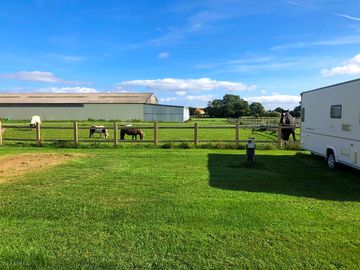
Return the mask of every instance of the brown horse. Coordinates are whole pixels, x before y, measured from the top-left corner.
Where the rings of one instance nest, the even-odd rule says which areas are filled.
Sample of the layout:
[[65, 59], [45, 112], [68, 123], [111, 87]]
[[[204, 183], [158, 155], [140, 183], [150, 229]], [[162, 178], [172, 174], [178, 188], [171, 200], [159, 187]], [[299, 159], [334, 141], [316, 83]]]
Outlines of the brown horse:
[[296, 125], [296, 119], [290, 115], [289, 110], [282, 110], [281, 115], [280, 123], [282, 128], [281, 129], [281, 138], [284, 140], [288, 141], [291, 133], [292, 136], [294, 141], [296, 141], [295, 133]]
[[132, 136], [132, 140], [134, 140], [134, 137], [137, 141], [137, 135], [139, 135], [140, 139], [140, 140], [144, 140], [143, 139], [145, 135], [143, 131], [139, 129], [131, 128], [123, 128], [122, 130], [121, 128], [120, 138], [121, 140], [125, 140], [125, 133], [126, 135], [130, 135]]

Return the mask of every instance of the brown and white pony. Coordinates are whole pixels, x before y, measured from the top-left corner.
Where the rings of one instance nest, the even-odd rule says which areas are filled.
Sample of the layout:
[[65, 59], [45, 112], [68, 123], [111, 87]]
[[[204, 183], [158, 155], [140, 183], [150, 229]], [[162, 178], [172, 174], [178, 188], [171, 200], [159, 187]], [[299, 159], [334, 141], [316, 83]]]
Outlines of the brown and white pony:
[[108, 130], [103, 126], [98, 126], [94, 125], [90, 127], [89, 132], [89, 138], [90, 138], [94, 137], [94, 133], [98, 133], [100, 134], [100, 138], [101, 138], [103, 134], [106, 140], [107, 138], [109, 134], [108, 135]]
[[131, 128], [122, 128], [120, 134], [120, 138], [121, 140], [125, 140], [125, 133], [126, 135], [130, 135], [132, 136], [132, 140], [134, 140], [134, 137], [137, 141], [137, 135], [139, 135], [140, 139], [140, 140], [144, 140], [143, 139], [145, 135], [143, 131], [139, 129]]

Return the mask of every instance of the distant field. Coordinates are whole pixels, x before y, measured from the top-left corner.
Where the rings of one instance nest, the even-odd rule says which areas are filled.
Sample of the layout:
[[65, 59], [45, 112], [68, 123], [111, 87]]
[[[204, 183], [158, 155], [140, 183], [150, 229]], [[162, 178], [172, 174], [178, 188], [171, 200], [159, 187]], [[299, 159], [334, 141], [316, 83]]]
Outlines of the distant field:
[[[227, 121], [227, 119], [209, 118], [201, 118], [197, 119], [193, 119], [185, 123], [159, 123], [159, 127], [160, 127], [158, 136], [159, 140], [194, 140], [194, 131], [191, 129], [161, 129], [161, 126], [189, 126], [193, 127], [195, 122], [199, 124], [199, 140], [235, 140], [235, 126]], [[276, 142], [277, 140], [277, 133], [274, 131], [258, 131], [248, 128], [245, 129], [241, 128], [240, 133], [240, 140], [246, 140], [251, 137], [255, 138], [257, 140], [270, 140]], [[73, 130], [69, 129], [60, 130], [58, 129], [43, 129], [41, 133], [44, 140], [73, 140]], [[28, 128], [8, 128], [3, 137], [5, 138], [25, 138], [35, 140], [36, 136], [35, 131]], [[112, 128], [114, 123], [111, 121], [79, 121], [78, 123], [79, 127], [84, 127], [87, 129], [79, 129], [79, 140], [88, 140], [89, 134], [88, 128], [92, 125], [103, 125]], [[145, 140], [153, 140], [154, 133], [153, 130], [153, 123], [145, 122], [119, 122], [119, 125], [123, 125], [132, 124], [133, 126], [148, 127], [151, 129], [144, 129], [145, 135]], [[41, 126], [48, 126], [67, 127], [71, 128], [73, 126], [72, 122], [66, 121], [62, 121], [60, 122], [43, 122]], [[202, 126], [233, 126], [233, 129], [201, 129]], [[14, 125], [28, 125], [30, 122], [22, 121], [8, 121], [3, 123], [3, 125], [9, 124]], [[109, 140], [113, 140], [113, 131], [109, 129]], [[95, 139], [100, 139], [99, 134], [95, 134]], [[300, 130], [297, 128], [297, 135], [299, 135]], [[129, 140], [131, 138], [127, 136], [125, 139]]]
[[[43, 158], [50, 152], [70, 159], [56, 166], [31, 168], [19, 175], [8, 178], [0, 186], [0, 269], [358, 269], [360, 262], [360, 189], [359, 174], [351, 170], [341, 169], [329, 171], [324, 160], [307, 154], [290, 151], [257, 151], [255, 168], [249, 170], [243, 166], [244, 151], [235, 150], [181, 149], [63, 149], [2, 147], [0, 153], [0, 169], [4, 162], [4, 158], [15, 157], [10, 174], [19, 166], [26, 168], [30, 155], [35, 159]], [[20, 160], [25, 152], [28, 159]], [[8, 172], [1, 168], [0, 175]]]

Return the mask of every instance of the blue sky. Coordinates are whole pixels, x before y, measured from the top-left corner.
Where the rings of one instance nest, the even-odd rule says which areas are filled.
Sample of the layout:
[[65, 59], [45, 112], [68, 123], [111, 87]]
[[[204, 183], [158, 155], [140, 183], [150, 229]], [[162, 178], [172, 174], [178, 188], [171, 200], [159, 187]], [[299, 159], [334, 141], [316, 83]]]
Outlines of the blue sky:
[[237, 94], [251, 102], [260, 100], [268, 110], [279, 106], [291, 109], [298, 104], [300, 92], [311, 89], [360, 77], [360, 1], [334, 0], [256, 1], [236, 0], [176, 1], [95, 1], [65, 0], [49, 1], [41, 0], [13, 1], [1, 0], [0, 8], [0, 92], [154, 92], [161, 103], [191, 106], [206, 106], [207, 101], [221, 97], [226, 93]]

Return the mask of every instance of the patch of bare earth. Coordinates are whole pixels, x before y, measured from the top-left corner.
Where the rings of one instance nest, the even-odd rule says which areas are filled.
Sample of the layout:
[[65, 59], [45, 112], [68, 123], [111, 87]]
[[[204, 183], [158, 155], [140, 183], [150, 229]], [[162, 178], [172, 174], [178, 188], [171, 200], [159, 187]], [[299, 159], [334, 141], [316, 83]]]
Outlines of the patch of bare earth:
[[35, 154], [20, 154], [9, 156], [0, 157], [0, 183], [8, 182], [14, 180], [16, 177], [25, 173], [34, 172], [58, 165], [84, 156], [85, 155], [79, 154], [63, 154], [41, 153]]

